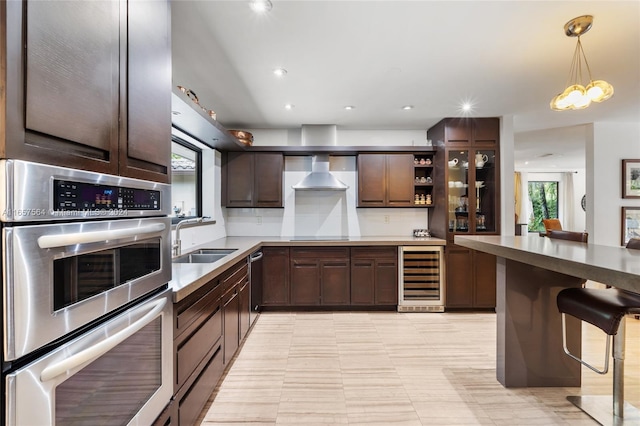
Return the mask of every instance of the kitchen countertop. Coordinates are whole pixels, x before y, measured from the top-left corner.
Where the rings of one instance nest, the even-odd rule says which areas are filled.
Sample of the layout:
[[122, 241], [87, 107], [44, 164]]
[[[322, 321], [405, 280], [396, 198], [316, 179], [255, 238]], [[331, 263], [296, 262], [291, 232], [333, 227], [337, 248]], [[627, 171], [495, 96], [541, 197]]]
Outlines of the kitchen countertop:
[[587, 244], [536, 236], [455, 236], [455, 244], [496, 255], [497, 256], [545, 269], [584, 279], [588, 279], [638, 293], [640, 293], [640, 250], [627, 249], [623, 247], [605, 246], [591, 243]]
[[215, 262], [209, 263], [172, 263], [172, 279], [169, 283], [169, 287], [173, 290], [173, 303], [180, 301], [223, 272], [261, 247], [270, 246], [302, 247], [306, 246], [323, 247], [348, 246], [395, 246], [412, 245], [416, 246], [427, 245], [446, 245], [446, 240], [430, 237], [422, 237], [418, 238], [398, 236], [383, 236], [381, 237], [335, 237], [335, 239], [327, 239], [332, 237], [226, 237], [184, 250], [183, 255], [202, 248], [229, 249], [236, 249], [236, 251]]

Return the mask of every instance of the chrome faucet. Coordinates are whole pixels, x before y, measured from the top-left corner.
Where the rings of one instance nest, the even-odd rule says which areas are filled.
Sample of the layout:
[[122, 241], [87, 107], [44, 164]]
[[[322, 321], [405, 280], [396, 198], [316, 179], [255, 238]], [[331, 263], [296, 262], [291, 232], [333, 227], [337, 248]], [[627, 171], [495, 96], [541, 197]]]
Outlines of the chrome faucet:
[[199, 226], [199, 224], [212, 224], [216, 221], [204, 221], [204, 219], [211, 219], [207, 216], [202, 216], [204, 217], [200, 217], [183, 220], [176, 224], [174, 241], [172, 245], [172, 256], [177, 256], [181, 254], [181, 248], [180, 229], [184, 227], [186, 228], [190, 227]]

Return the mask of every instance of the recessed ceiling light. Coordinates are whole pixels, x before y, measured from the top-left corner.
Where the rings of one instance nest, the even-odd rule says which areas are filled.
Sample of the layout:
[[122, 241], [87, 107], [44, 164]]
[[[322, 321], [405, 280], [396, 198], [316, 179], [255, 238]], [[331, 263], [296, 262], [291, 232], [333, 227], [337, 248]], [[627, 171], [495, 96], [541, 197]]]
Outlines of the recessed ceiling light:
[[250, 6], [255, 12], [260, 13], [264, 13], [270, 11], [272, 8], [272, 4], [270, 0], [251, 0], [250, 2]]
[[344, 109], [347, 110], [351, 110], [355, 109], [355, 106], [347, 105], [349, 106], [345, 106]]
[[461, 110], [467, 112], [469, 111], [473, 108], [472, 107], [470, 103], [464, 103], [461, 108], [463, 109]]
[[292, 104], [287, 104], [283, 107], [287, 110], [290, 110], [294, 108], [294, 105]]
[[401, 108], [404, 110], [412, 110], [414, 107], [411, 105], [406, 105]]
[[278, 68], [273, 70], [274, 75], [275, 75], [278, 77], [283, 77], [287, 74], [287, 70], [283, 68]]
[[172, 115], [179, 115], [182, 113], [179, 111], [172, 111]]

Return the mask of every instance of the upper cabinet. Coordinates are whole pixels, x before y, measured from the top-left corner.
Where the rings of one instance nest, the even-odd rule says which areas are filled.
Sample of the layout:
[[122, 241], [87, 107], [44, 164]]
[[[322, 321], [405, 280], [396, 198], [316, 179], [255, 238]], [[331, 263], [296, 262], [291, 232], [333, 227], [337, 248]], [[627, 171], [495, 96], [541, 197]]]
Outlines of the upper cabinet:
[[499, 137], [499, 118], [448, 118], [441, 121], [429, 130], [429, 139], [437, 135], [439, 139], [432, 139], [439, 142], [444, 142], [448, 147], [459, 146], [477, 146], [494, 147], [498, 145]]
[[223, 164], [222, 204], [227, 207], [283, 207], [282, 186], [283, 182], [284, 158], [282, 153], [227, 152], [224, 157]]
[[365, 153], [357, 155], [358, 192], [357, 207], [415, 207], [414, 184], [415, 180], [414, 167], [414, 157], [413, 153], [392, 154]]
[[0, 133], [2, 158], [11, 158], [164, 182], [170, 180], [171, 122], [171, 75], [170, 10], [167, 1], [123, 1], [86, 2], [30, 1], [8, 1], [0, 3], [0, 26], [6, 36], [2, 49], [0, 105], [4, 134]]

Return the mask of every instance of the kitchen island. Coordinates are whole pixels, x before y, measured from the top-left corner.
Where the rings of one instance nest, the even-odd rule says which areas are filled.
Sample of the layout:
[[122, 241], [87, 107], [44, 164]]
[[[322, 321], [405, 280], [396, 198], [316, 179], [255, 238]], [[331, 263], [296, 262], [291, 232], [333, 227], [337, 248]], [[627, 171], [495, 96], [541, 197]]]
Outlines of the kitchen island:
[[[623, 248], [543, 238], [537, 236], [455, 236], [455, 243], [465, 247], [497, 255], [497, 379], [506, 387], [563, 386], [581, 386], [581, 366], [563, 353], [561, 317], [556, 305], [557, 294], [564, 288], [581, 286], [584, 279], [592, 280], [630, 291], [640, 293], [640, 251]], [[567, 315], [567, 345], [576, 356], [581, 356], [581, 322]]]

